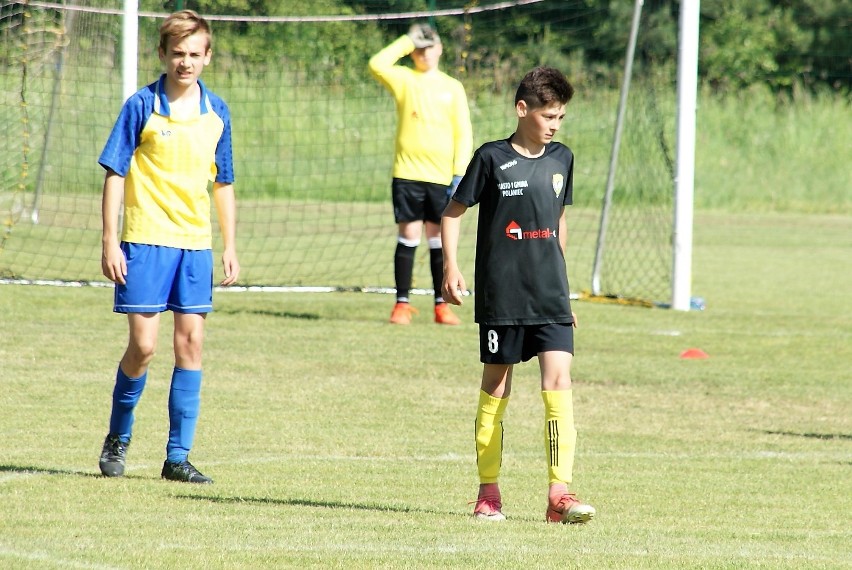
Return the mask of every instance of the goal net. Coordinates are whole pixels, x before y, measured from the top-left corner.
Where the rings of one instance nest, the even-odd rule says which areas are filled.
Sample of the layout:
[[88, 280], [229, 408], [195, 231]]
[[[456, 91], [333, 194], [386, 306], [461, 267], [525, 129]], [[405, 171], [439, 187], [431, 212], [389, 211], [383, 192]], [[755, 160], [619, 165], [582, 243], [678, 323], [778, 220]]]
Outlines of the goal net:
[[[568, 268], [573, 292], [589, 291], [619, 96], [619, 85], [584, 64], [581, 45], [564, 39], [595, 20], [584, 2], [568, 0], [466, 1], [418, 2], [271, 1], [263, 16], [207, 13], [201, 0], [184, 3], [207, 17], [213, 29], [213, 60], [202, 75], [206, 84], [229, 103], [232, 115], [238, 213], [237, 243], [242, 270], [239, 284], [248, 287], [296, 287], [330, 289], [380, 290], [393, 288], [392, 258], [397, 234], [389, 198], [396, 121], [392, 98], [366, 70], [369, 57], [408, 29], [412, 21], [427, 21], [437, 28], [445, 44], [442, 69], [463, 82], [468, 95], [476, 145], [512, 134], [515, 124], [513, 97], [520, 76], [537, 64], [562, 68], [577, 90], [557, 139], [575, 150], [575, 205], [568, 209]], [[0, 277], [9, 282], [107, 283], [100, 270], [100, 203], [104, 172], [96, 161], [122, 104], [122, 0], [13, 1], [0, 0]], [[656, 303], [669, 300], [671, 265], [672, 179], [668, 146], [674, 123], [674, 69], [634, 80], [629, 99], [603, 256], [599, 263], [600, 297]], [[167, 14], [162, 0], [139, 0], [138, 84], [148, 84], [162, 73], [156, 49], [158, 25]], [[472, 284], [476, 215], [464, 219], [458, 260]], [[414, 289], [431, 287], [427, 255], [420, 252], [414, 276]], [[422, 7], [420, 11], [392, 12], [401, 5]], [[214, 237], [215, 259], [222, 243]]]

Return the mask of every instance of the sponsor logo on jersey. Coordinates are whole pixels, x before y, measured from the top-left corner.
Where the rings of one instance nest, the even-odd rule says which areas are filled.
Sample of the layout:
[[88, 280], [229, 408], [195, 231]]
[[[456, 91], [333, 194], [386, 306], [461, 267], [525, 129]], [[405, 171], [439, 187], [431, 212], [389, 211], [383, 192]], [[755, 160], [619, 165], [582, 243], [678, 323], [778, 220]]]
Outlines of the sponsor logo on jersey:
[[518, 163], [516, 159], [514, 159], [510, 161], [499, 166], [500, 170], [505, 170], [514, 166]]
[[538, 239], [547, 239], [556, 237], [556, 231], [549, 228], [543, 228], [532, 230], [524, 230], [518, 223], [513, 220], [505, 227], [506, 236], [513, 240]]
[[172, 135], [172, 131], [167, 129], [161, 129], [161, 136], [164, 137], [169, 137]]
[[523, 196], [524, 188], [528, 188], [528, 182], [525, 180], [517, 180], [519, 181], [504, 182], [498, 183], [498, 188], [501, 192], [501, 196], [506, 197], [519, 196]]
[[563, 187], [563, 183], [564, 183], [562, 174], [557, 173], [553, 175], [552, 180], [552, 185], [556, 196], [558, 197]]

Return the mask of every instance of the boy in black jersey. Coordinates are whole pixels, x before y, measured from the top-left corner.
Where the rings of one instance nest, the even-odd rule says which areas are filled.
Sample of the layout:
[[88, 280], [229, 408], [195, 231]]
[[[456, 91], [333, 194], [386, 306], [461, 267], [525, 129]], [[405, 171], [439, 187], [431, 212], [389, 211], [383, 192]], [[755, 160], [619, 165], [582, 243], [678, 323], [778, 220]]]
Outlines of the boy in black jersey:
[[548, 522], [585, 523], [595, 515], [595, 508], [582, 502], [567, 489], [572, 477], [576, 438], [574, 425], [570, 370], [573, 354], [573, 330], [577, 321], [570, 307], [565, 259], [566, 229], [564, 206], [572, 204], [573, 178], [573, 154], [569, 148], [552, 140], [565, 116], [565, 107], [573, 95], [573, 87], [559, 70], [542, 66], [529, 72], [522, 80], [514, 97], [518, 128], [510, 138], [486, 143], [477, 150], [442, 217], [442, 238], [444, 253], [443, 298], [459, 306], [467, 286], [456, 261], [461, 217], [470, 206], [479, 205], [475, 269], [475, 320], [480, 326], [480, 352], [483, 370], [475, 433], [480, 488], [473, 515], [483, 520], [505, 520], [498, 483], [502, 451], [502, 419], [510, 395], [513, 365], [538, 355], [545, 412], [544, 440], [548, 463], [549, 488], [546, 518]]

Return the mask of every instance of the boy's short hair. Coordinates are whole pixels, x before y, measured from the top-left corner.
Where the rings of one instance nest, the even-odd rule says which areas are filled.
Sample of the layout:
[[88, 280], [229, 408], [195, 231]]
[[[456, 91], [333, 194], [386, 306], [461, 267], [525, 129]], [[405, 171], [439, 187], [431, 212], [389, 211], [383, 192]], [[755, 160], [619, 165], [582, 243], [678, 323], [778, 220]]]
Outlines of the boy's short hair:
[[548, 67], [537, 67], [526, 74], [519, 85], [515, 97], [515, 104], [522, 100], [526, 103], [528, 107], [534, 109], [548, 106], [554, 103], [565, 105], [570, 101], [574, 93], [574, 89], [562, 72], [554, 68]]
[[182, 40], [197, 33], [205, 34], [207, 38], [207, 50], [211, 49], [212, 35], [210, 27], [206, 20], [194, 11], [186, 9], [173, 13], [167, 17], [160, 27], [160, 40], [159, 47], [163, 52], [167, 51], [169, 39]]

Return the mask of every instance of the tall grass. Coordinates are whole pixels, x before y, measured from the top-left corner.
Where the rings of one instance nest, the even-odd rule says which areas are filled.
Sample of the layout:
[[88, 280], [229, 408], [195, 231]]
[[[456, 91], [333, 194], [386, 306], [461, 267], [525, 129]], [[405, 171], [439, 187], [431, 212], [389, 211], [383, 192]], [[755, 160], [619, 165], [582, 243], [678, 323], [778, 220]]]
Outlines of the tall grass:
[[852, 153], [852, 133], [849, 126], [852, 109], [849, 99], [838, 94], [824, 93], [800, 96], [794, 100], [779, 100], [764, 90], [756, 89], [720, 98], [706, 92], [700, 97], [697, 121], [696, 184], [696, 208], [759, 211], [829, 213], [852, 214], [852, 171], [849, 164]]

